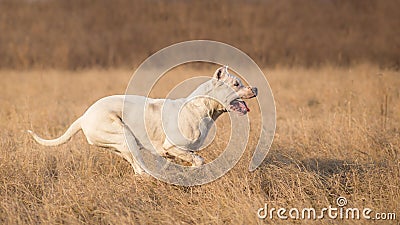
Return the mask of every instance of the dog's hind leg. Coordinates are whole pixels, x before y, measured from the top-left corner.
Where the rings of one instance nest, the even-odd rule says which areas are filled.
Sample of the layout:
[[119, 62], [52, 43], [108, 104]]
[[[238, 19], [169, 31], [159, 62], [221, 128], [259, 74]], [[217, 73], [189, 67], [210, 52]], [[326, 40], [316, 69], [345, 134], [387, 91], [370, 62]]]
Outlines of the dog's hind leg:
[[[133, 155], [131, 151], [135, 151], [141, 149], [135, 138], [133, 134], [130, 130], [124, 123], [118, 115], [114, 113], [109, 113], [111, 114], [107, 114], [107, 120], [106, 126], [100, 126], [96, 127], [92, 126], [85, 126], [83, 130], [89, 142], [97, 146], [117, 149], [113, 152], [123, 158], [130, 163], [134, 170], [135, 174], [141, 174], [145, 172], [139, 165]], [[89, 123], [90, 125], [94, 123]]]
[[124, 126], [124, 135], [120, 135], [123, 139], [118, 145], [112, 146], [117, 149], [120, 153], [119, 155], [123, 157], [125, 159], [130, 163], [134, 170], [135, 174], [141, 175], [142, 174], [146, 172], [140, 167], [140, 166], [132, 153], [132, 151], [139, 151], [140, 147], [131, 131], [130, 131], [128, 127]]
[[140, 148], [135, 139], [133, 135], [129, 134], [129, 132], [125, 132], [126, 137], [126, 141], [124, 141], [120, 144], [112, 146], [120, 152], [118, 154], [130, 163], [134, 170], [135, 174], [143, 174], [145, 171], [142, 169], [133, 155], [131, 151], [138, 151]]
[[130, 159], [128, 160], [133, 168], [136, 174], [140, 174], [138, 175], [145, 173], [145, 172], [140, 166], [133, 154], [132, 151], [139, 151], [140, 149], [140, 147], [137, 142], [136, 139], [130, 131], [126, 131], [125, 133], [126, 137], [126, 140], [124, 148], [125, 148], [123, 153], [122, 153], [125, 157]]

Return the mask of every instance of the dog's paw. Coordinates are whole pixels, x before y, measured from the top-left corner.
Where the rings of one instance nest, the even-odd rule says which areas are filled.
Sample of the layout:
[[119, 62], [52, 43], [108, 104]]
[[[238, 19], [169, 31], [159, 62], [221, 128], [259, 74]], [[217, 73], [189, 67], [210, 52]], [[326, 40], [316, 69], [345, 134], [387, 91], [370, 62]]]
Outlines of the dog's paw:
[[157, 149], [156, 147], [156, 151], [159, 156], [167, 158], [165, 157], [168, 157], [168, 152], [166, 150], [162, 149]]
[[204, 158], [201, 158], [203, 157], [197, 155], [193, 155], [192, 167], [198, 167], [204, 164], [205, 162]]

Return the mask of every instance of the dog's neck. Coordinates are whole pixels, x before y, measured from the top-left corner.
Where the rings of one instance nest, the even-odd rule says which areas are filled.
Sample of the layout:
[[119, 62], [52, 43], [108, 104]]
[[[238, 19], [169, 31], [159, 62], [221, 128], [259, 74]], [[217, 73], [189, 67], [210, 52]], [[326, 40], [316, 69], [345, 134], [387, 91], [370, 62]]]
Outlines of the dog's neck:
[[[174, 129], [183, 133], [186, 138], [180, 142], [176, 142], [177, 145], [190, 149], [199, 149], [203, 143], [213, 123], [222, 113], [226, 112], [225, 107], [215, 99], [212, 98], [213, 94], [213, 89], [214, 87], [211, 81], [202, 84], [191, 94], [187, 98], [179, 99], [171, 102], [171, 106], [180, 106], [178, 107], [171, 107], [171, 111], [176, 109], [180, 110], [176, 112], [178, 117], [174, 119], [179, 118], [179, 123], [176, 123]], [[175, 112], [169, 112], [168, 115], [175, 115]]]
[[204, 97], [199, 97], [190, 101], [190, 105], [194, 106], [195, 107], [190, 107], [188, 108], [195, 109], [196, 113], [200, 118], [201, 119], [207, 117], [209, 117], [215, 121], [217, 118], [225, 112], [227, 112], [221, 104], [215, 100], [210, 98]]
[[206, 97], [209, 96], [213, 89], [212, 80], [209, 80], [201, 85], [186, 98], [189, 102], [187, 103], [193, 106], [194, 106], [197, 115], [201, 117], [200, 119], [202, 119], [206, 117], [209, 117], [215, 121], [219, 116], [225, 112], [227, 112], [223, 105], [216, 100], [211, 98], [212, 97]]

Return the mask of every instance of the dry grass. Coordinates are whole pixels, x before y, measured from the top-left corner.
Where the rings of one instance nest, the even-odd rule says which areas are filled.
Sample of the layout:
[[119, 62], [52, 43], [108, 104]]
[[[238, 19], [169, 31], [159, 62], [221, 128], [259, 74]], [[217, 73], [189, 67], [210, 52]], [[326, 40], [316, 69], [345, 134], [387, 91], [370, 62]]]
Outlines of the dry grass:
[[400, 0], [314, 0], [302, 1], [290, 0], [268, 1], [259, 0], [243, 1], [210, 0], [196, 1], [179, 0], [169, 1], [123, 0], [99, 0], [93, 1], [71, 0], [0, 0], [0, 18], [0, 68], [24, 69], [33, 67], [70, 69], [98, 67], [113, 67], [137, 65], [155, 51], [178, 42], [196, 39], [210, 39], [225, 42], [241, 49], [262, 65], [311, 66], [328, 64], [344, 66], [366, 62], [371, 62], [387, 68], [400, 68], [400, 35], [399, 31], [400, 23]]
[[[270, 152], [262, 167], [253, 173], [246, 171], [250, 157], [250, 150], [254, 149], [254, 138], [250, 139], [248, 151], [236, 167], [221, 179], [206, 185], [188, 188], [169, 185], [151, 178], [137, 177], [126, 162], [103, 149], [89, 146], [80, 132], [72, 141], [64, 145], [52, 148], [40, 146], [32, 141], [23, 130], [32, 128], [45, 137], [56, 137], [94, 101], [106, 95], [123, 93], [131, 73], [127, 70], [88, 70], [69, 72], [52, 70], [42, 71], [1, 71], [0, 98], [0, 224], [55, 224], [59, 223], [76, 224], [80, 223], [97, 224], [161, 224], [255, 224], [260, 222], [256, 216], [257, 209], [266, 203], [276, 207], [312, 207], [320, 208], [332, 205], [338, 196], [346, 197], [351, 207], [371, 207], [374, 211], [395, 212], [400, 208], [400, 137], [400, 72], [382, 71], [373, 66], [364, 65], [346, 69], [327, 67], [319, 69], [275, 69], [266, 73], [274, 92], [277, 108], [277, 135]], [[355, 223], [364, 221], [332, 221], [325, 219], [314, 224]], [[184, 71], [176, 71], [175, 81], [179, 80]], [[217, 152], [223, 145], [220, 140], [214, 147]]]

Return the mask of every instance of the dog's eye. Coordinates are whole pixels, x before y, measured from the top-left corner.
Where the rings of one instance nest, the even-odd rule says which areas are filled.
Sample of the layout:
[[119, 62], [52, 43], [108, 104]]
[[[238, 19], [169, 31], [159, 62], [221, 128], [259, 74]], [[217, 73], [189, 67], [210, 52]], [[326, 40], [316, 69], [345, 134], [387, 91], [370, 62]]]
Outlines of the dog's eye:
[[236, 82], [235, 81], [234, 86], [239, 86], [239, 84], [240, 83]]

